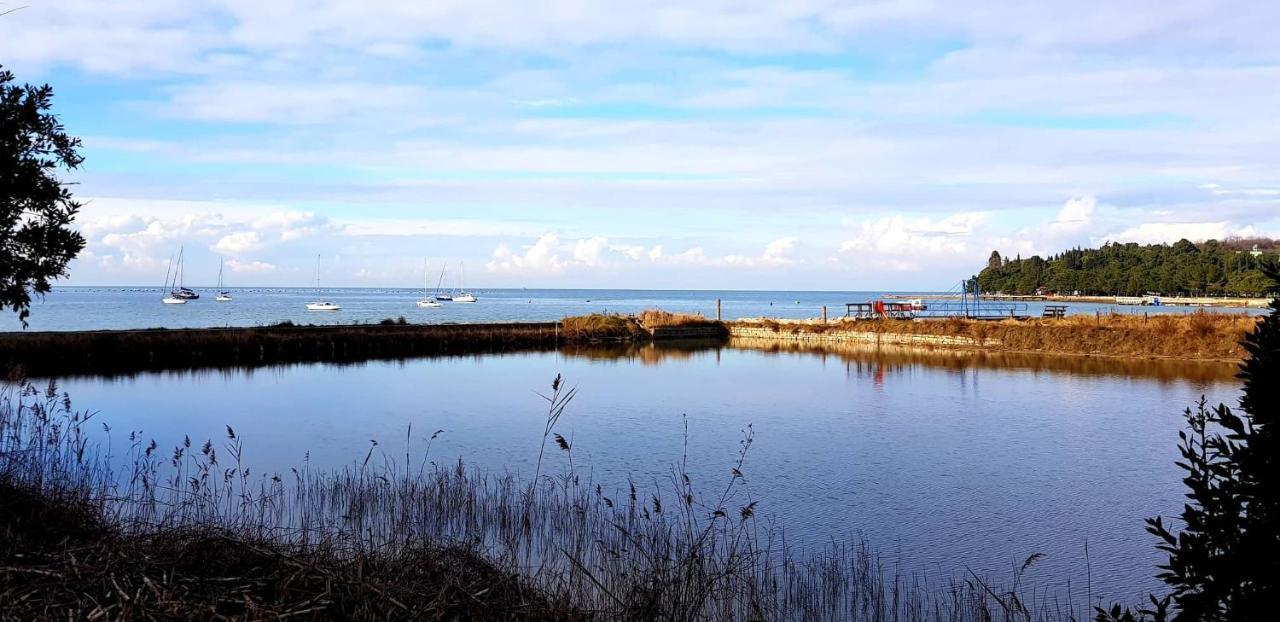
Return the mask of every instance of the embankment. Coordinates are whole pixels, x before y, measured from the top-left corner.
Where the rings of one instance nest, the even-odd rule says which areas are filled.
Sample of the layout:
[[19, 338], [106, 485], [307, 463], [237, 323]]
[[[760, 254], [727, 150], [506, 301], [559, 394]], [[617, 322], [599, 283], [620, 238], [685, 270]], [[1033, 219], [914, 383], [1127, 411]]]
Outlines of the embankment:
[[1075, 316], [1062, 319], [983, 321], [954, 318], [946, 320], [916, 320], [840, 321], [825, 323], [819, 321], [743, 320], [729, 323], [730, 337], [823, 344], [842, 344], [889, 345], [902, 347], [978, 349], [996, 351], [1217, 361], [1239, 361], [1246, 354], [1238, 342], [1256, 324], [1257, 318], [1233, 314], [1195, 313], [1183, 315], [1135, 315]]
[[565, 345], [699, 338], [726, 338], [723, 325], [642, 327], [636, 319], [619, 316], [588, 316], [581, 318], [566, 318], [561, 322], [422, 325], [388, 321], [371, 325], [299, 326], [290, 324], [239, 328], [0, 333], [0, 370], [8, 376], [30, 376], [126, 373], [155, 370], [174, 370], [312, 362], [344, 363], [456, 354], [475, 354], [556, 348]]

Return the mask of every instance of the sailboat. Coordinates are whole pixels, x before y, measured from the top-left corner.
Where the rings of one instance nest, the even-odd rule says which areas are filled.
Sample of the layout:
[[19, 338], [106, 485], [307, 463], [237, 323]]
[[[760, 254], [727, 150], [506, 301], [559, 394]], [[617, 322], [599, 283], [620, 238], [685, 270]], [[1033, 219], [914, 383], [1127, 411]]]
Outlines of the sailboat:
[[193, 300], [199, 298], [199, 294], [193, 290], [184, 286], [184, 248], [180, 247], [174, 282], [175, 288], [170, 291], [173, 298], [185, 300]]
[[447, 269], [447, 261], [442, 267], [442, 271], [437, 286], [436, 291], [432, 298], [438, 301], [452, 301], [453, 299], [452, 295], [440, 289]]
[[[421, 308], [438, 308], [442, 306], [436, 299], [428, 294], [426, 283], [424, 282], [424, 298], [416, 302], [417, 306]], [[424, 280], [427, 278], [426, 262], [424, 260]], [[443, 278], [443, 271], [440, 277]], [[439, 284], [436, 289], [439, 290]]]
[[220, 257], [220, 266], [217, 285], [218, 293], [215, 300], [219, 302], [229, 302], [233, 300], [229, 292], [223, 289], [223, 266], [224, 262]]
[[459, 269], [459, 289], [457, 295], [453, 296], [452, 300], [456, 303], [473, 303], [477, 302], [476, 296], [462, 289], [462, 265], [460, 262]]
[[316, 265], [316, 288], [317, 300], [306, 304], [306, 309], [310, 311], [336, 311], [341, 310], [341, 306], [333, 302], [319, 299], [320, 285], [320, 256], [318, 253]]
[[[164, 304], [184, 304], [188, 301], [184, 299], [175, 297], [172, 293], [161, 298]], [[165, 280], [162, 290], [168, 290], [171, 286], [169, 277], [172, 272], [173, 264], [173, 259], [171, 255], [167, 268]]]

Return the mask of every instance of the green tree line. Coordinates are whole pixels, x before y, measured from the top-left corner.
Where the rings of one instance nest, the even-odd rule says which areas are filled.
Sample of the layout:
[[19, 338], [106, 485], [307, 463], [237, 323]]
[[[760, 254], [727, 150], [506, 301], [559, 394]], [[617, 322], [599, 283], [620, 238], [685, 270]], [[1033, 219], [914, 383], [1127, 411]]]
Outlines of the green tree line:
[[1079, 292], [1088, 295], [1143, 295], [1147, 293], [1204, 295], [1261, 296], [1271, 283], [1262, 270], [1280, 266], [1280, 241], [1266, 239], [1250, 240], [1245, 244], [1240, 240], [1212, 240], [1196, 243], [1183, 239], [1173, 244], [1153, 244], [1149, 245], [1108, 243], [1099, 248], [1074, 248], [1049, 257], [1005, 258], [993, 250], [986, 267], [978, 275], [980, 288], [986, 292], [1013, 294], [1032, 294], [1038, 291], [1065, 293]]

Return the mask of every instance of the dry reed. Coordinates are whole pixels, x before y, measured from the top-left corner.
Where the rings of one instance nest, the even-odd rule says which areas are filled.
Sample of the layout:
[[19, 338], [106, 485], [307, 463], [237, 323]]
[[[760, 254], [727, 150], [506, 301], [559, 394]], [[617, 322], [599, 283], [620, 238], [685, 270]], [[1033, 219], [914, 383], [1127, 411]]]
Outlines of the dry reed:
[[1238, 342], [1258, 322], [1256, 317], [1239, 314], [1200, 312], [1193, 313], [1144, 315], [1132, 314], [1076, 315], [1060, 319], [1043, 319], [990, 321], [955, 318], [936, 320], [885, 320], [839, 321], [828, 323], [764, 319], [733, 322], [730, 326], [758, 327], [784, 334], [815, 333], [861, 333], [963, 337], [984, 349], [1048, 353], [1143, 357], [1160, 357], [1205, 360], [1237, 361], [1243, 358], [1244, 351]]
[[[918, 576], [891, 575], [863, 542], [838, 542], [822, 552], [804, 553], [789, 549], [749, 494], [747, 460], [754, 438], [748, 426], [723, 486], [710, 494], [694, 488], [682, 462], [673, 466], [668, 483], [646, 491], [633, 484], [609, 491], [574, 468], [572, 444], [557, 438], [561, 458], [533, 481], [474, 472], [461, 463], [436, 467], [427, 449], [415, 457], [407, 445], [402, 458], [371, 449], [364, 459], [342, 470], [319, 472], [303, 467], [285, 475], [253, 474], [244, 466], [242, 441], [230, 427], [220, 446], [186, 440], [168, 452], [132, 433], [120, 457], [90, 441], [85, 429], [96, 422], [50, 384], [44, 391], [22, 384], [0, 399], [0, 490], [75, 509], [65, 524], [51, 523], [37, 528], [0, 512], [4, 527], [22, 535], [0, 551], [0, 618], [77, 617], [277, 617], [393, 619], [492, 617], [699, 620], [1042, 621], [1083, 619], [1084, 609], [1019, 584], [997, 589], [973, 575], [935, 583]], [[567, 401], [558, 381], [549, 399], [548, 436]]]

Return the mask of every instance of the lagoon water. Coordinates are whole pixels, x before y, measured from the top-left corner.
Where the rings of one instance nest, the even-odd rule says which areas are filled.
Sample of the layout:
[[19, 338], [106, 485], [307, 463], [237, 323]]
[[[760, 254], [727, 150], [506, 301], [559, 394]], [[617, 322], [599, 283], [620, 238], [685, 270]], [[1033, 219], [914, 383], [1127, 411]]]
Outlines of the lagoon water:
[[[99, 411], [98, 419], [110, 424], [117, 451], [133, 429], [170, 447], [187, 435], [220, 443], [228, 424], [244, 439], [248, 464], [259, 473], [282, 472], [308, 461], [312, 468], [347, 466], [364, 458], [372, 439], [392, 459], [402, 459], [410, 426], [409, 450], [420, 458], [433, 430], [445, 430], [430, 446], [429, 459], [448, 464], [460, 459], [491, 472], [531, 473], [541, 440], [544, 406], [538, 395], [557, 373], [581, 390], [558, 427], [575, 446], [575, 461], [607, 488], [664, 486], [682, 453], [687, 420], [689, 467], [695, 486], [708, 493], [725, 485], [744, 429], [750, 424], [756, 437], [743, 470], [762, 516], [774, 517], [793, 546], [817, 548], [839, 539], [862, 536], [884, 556], [885, 567], [941, 579], [964, 575], [964, 565], [1005, 580], [1032, 553], [1047, 554], [1022, 580], [1083, 599], [1089, 573], [1094, 596], [1132, 601], [1156, 587], [1153, 565], [1160, 560], [1141, 520], [1178, 511], [1182, 501], [1175, 446], [1184, 408], [1202, 396], [1232, 404], [1239, 393], [1229, 366], [1111, 368], [1100, 359], [968, 358], [956, 355], [778, 353], [743, 347], [680, 349], [646, 347], [637, 349], [536, 352], [338, 365], [317, 364], [243, 370], [143, 374], [112, 378], [70, 378], [59, 381], [78, 407]], [[669, 299], [631, 303], [674, 307]], [[564, 464], [557, 450], [552, 469]]]
[[[863, 302], [881, 297], [885, 292], [860, 291], [836, 292], [672, 290], [546, 290], [502, 289], [477, 291], [480, 301], [475, 304], [444, 303], [439, 309], [419, 309], [414, 302], [424, 296], [421, 289], [332, 288], [316, 292], [309, 288], [232, 288], [233, 303], [216, 303], [213, 290], [202, 290], [202, 298], [183, 305], [165, 305], [157, 288], [99, 287], [59, 287], [33, 306], [28, 330], [92, 330], [109, 329], [250, 326], [270, 324], [287, 320], [297, 323], [328, 324], [370, 323], [402, 316], [412, 323], [552, 321], [568, 316], [599, 312], [633, 313], [652, 308], [715, 316], [715, 300], [721, 299], [724, 319], [751, 317], [802, 318], [819, 317], [825, 304], [832, 317], [843, 314], [846, 302]], [[1071, 303], [1067, 313], [1188, 313], [1194, 310], [1183, 307], [1145, 307]], [[341, 312], [308, 312], [304, 306], [318, 296], [341, 304]], [[23, 330], [12, 314], [0, 314], [0, 330]], [[1038, 317], [1044, 303], [1027, 302], [1027, 313]], [[1223, 309], [1220, 311], [1259, 313], [1263, 310]]]

